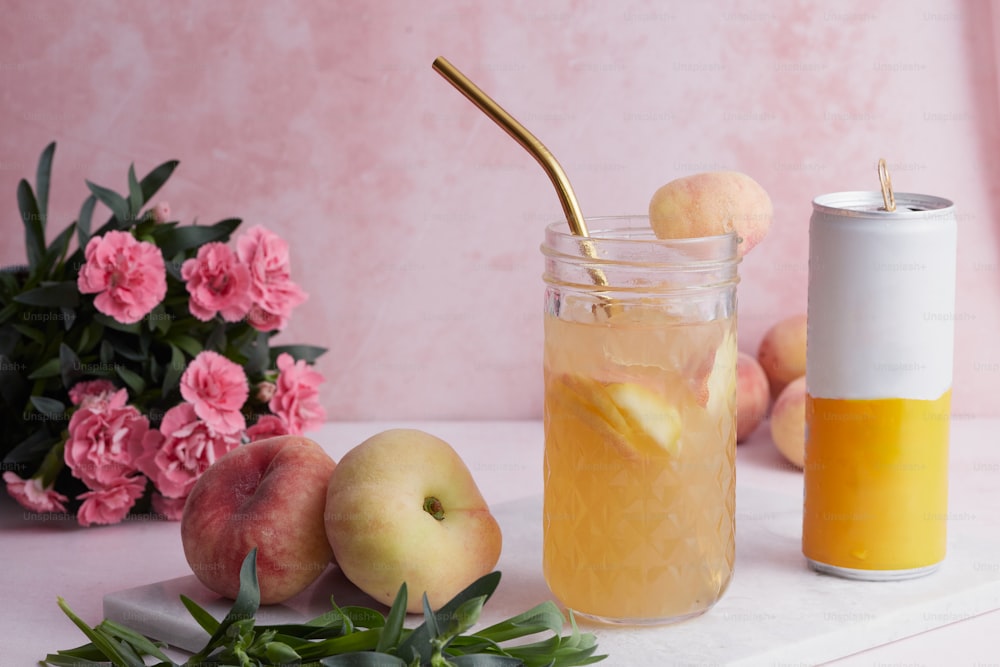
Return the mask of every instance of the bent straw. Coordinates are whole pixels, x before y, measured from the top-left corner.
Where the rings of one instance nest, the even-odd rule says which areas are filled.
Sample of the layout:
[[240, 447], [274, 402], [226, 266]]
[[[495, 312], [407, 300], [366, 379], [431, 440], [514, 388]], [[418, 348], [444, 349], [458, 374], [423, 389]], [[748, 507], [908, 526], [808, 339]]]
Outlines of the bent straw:
[[574, 192], [564, 170], [548, 149], [531, 133], [505, 110], [443, 57], [438, 57], [433, 63], [433, 68], [513, 138], [533, 156], [545, 170], [556, 189], [572, 233], [587, 238], [589, 233]]
[[[535, 158], [547, 173], [556, 190], [572, 234], [586, 238], [590, 236], [573, 189], [562, 167], [548, 149], [530, 132], [483, 91], [443, 57], [437, 57], [433, 63], [434, 69], [513, 138]], [[606, 276], [600, 268], [589, 268], [588, 272], [595, 283], [604, 286], [608, 284]], [[590, 258], [596, 258], [594, 249], [590, 241], [582, 241], [581, 246], [585, 254]]]

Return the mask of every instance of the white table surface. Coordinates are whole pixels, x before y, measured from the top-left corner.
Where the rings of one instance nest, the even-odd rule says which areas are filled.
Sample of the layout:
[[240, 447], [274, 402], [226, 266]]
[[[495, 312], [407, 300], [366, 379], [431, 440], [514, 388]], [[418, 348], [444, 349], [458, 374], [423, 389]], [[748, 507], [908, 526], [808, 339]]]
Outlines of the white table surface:
[[[954, 419], [952, 425], [949, 554], [950, 577], [963, 568], [965, 579], [983, 583], [934, 606], [914, 606], [906, 613], [883, 614], [874, 620], [866, 611], [846, 620], [841, 612], [824, 614], [831, 623], [846, 623], [839, 659], [829, 662], [830, 646], [824, 646], [822, 659], [805, 655], [815, 643], [788, 641], [788, 658], [779, 650], [739, 664], [784, 665], [817, 664], [823, 660], [842, 667], [889, 665], [1000, 666], [1000, 480], [1000, 420]], [[61, 595], [84, 620], [95, 625], [102, 617], [102, 601], [105, 594], [191, 574], [183, 557], [177, 522], [133, 521], [114, 526], [83, 529], [70, 521], [39, 523], [27, 520], [18, 506], [6, 499], [0, 505], [0, 562], [4, 563], [2, 619], [5, 636], [0, 642], [0, 667], [36, 664], [46, 653], [79, 645], [85, 638], [56, 607], [56, 597]], [[395, 426], [420, 428], [448, 440], [464, 458], [489, 504], [527, 503], [542, 492], [542, 431], [540, 422], [484, 422], [330, 423], [311, 435], [336, 459], [370, 435]], [[779, 584], [782, 571], [801, 577], [802, 564], [795, 550], [796, 535], [782, 535], [771, 555], [751, 554], [757, 564], [773, 562], [777, 584], [760, 600], [727, 599], [737, 588], [740, 569], [724, 601], [700, 621], [720, 643], [751, 642], [761, 635], [803, 626], [803, 613], [795, 605], [804, 592]], [[738, 451], [737, 521], [748, 527], [774, 513], [760, 505], [787, 496], [801, 513], [802, 474], [790, 468], [773, 448], [765, 424]], [[669, 629], [599, 629], [599, 642], [612, 652], [605, 665], [721, 664], [718, 660], [671, 659], [671, 643], [698, 634], [699, 618], [677, 627], [672, 642]], [[886, 608], [895, 589], [866, 582], [861, 590], [871, 609]], [[821, 577], [834, 604], [845, 589], [842, 580]], [[900, 636], [896, 641], [872, 642], [870, 636]], [[930, 628], [915, 634], [906, 628]], [[746, 540], [747, 548], [764, 542]]]

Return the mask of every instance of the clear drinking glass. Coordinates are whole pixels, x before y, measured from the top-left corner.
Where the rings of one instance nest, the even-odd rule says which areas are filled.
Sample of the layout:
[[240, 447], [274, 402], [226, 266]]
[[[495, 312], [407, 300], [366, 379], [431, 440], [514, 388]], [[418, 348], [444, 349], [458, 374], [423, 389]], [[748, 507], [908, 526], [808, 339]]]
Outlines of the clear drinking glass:
[[545, 260], [544, 428], [545, 432], [544, 573], [552, 593], [573, 612], [604, 622], [638, 624], [671, 623], [699, 615], [711, 608], [727, 589], [734, 565], [736, 324], [737, 242], [735, 234], [693, 239], [657, 240], [644, 216], [588, 219], [589, 238], [571, 235], [564, 222], [548, 225], [542, 250]]

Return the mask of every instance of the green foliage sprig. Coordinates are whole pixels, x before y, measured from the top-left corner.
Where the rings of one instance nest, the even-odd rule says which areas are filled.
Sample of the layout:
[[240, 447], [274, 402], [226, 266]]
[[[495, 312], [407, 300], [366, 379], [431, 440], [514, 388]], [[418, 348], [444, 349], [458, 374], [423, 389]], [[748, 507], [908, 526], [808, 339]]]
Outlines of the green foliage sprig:
[[[209, 636], [204, 647], [184, 663], [175, 663], [163, 651], [164, 646], [123, 625], [107, 620], [92, 628], [76, 615], [61, 597], [59, 606], [90, 640], [89, 644], [47, 655], [42, 664], [70, 667], [108, 661], [117, 667], [143, 667], [145, 655], [160, 660], [155, 667], [193, 667], [231, 665], [246, 667], [285, 665], [340, 667], [569, 667], [597, 663], [608, 656], [596, 654], [597, 644], [594, 635], [580, 632], [570, 612], [571, 634], [561, 635], [566, 620], [553, 602], [547, 601], [511, 618], [472, 632], [485, 605], [501, 581], [500, 571], [483, 576], [434, 612], [423, 595], [423, 623], [411, 630], [404, 627], [408, 593], [404, 582], [386, 616], [371, 608], [357, 606], [339, 607], [331, 597], [331, 611], [300, 624], [258, 625], [255, 618], [260, 602], [255, 548], [247, 555], [241, 567], [239, 592], [228, 614], [220, 622], [187, 596], [180, 596], [184, 606]], [[552, 633], [548, 639], [525, 643], [516, 641], [542, 633]]]

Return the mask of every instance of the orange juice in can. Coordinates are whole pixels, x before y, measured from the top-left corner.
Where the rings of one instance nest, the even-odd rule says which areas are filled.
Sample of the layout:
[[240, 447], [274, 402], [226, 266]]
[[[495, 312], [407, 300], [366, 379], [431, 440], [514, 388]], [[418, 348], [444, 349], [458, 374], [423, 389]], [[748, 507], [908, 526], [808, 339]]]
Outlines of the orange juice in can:
[[877, 192], [842, 192], [816, 197], [810, 222], [807, 344], [805, 478], [802, 550], [810, 565], [820, 572], [853, 579], [890, 580], [917, 577], [935, 571], [946, 555], [948, 447], [954, 340], [957, 226], [952, 202], [935, 196], [895, 193], [895, 210], [885, 210], [883, 195]]

